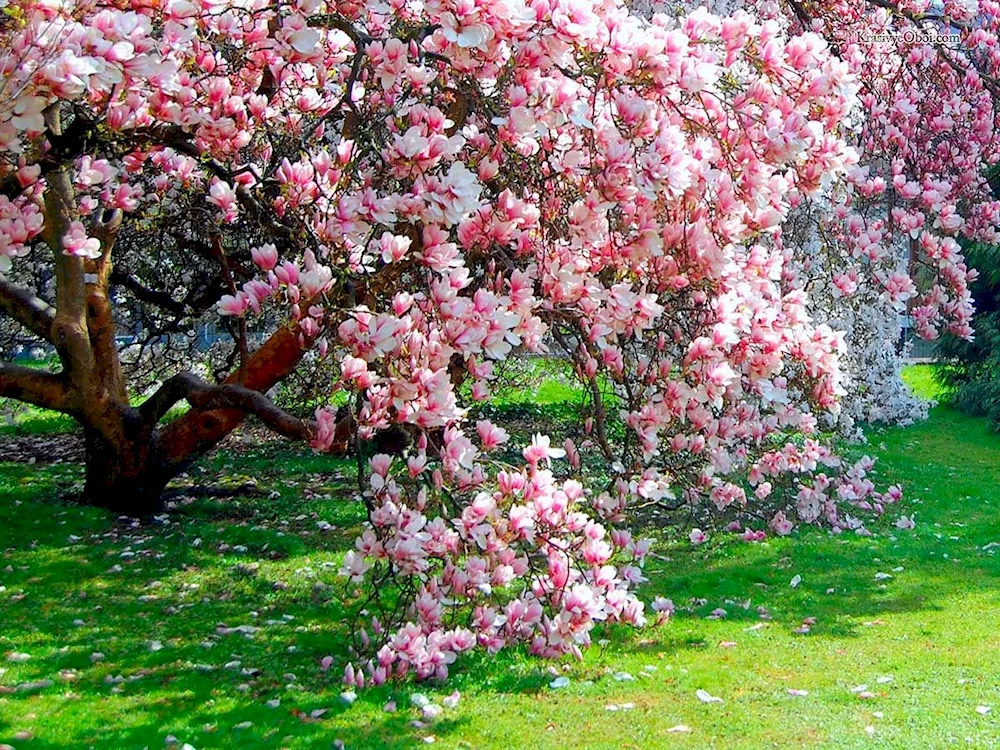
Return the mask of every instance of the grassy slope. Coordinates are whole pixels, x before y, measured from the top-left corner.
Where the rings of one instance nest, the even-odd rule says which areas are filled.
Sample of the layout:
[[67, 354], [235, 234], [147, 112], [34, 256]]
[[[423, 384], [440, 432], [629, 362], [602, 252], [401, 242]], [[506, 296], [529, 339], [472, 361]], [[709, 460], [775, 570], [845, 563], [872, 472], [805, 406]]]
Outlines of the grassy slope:
[[[758, 545], [717, 541], [700, 548], [664, 541], [649, 566], [646, 595], [670, 595], [679, 605], [703, 596], [668, 624], [639, 633], [613, 632], [608, 644], [567, 667], [570, 687], [552, 691], [546, 664], [515, 654], [466, 661], [446, 690], [424, 689], [432, 695], [462, 690], [461, 704], [428, 729], [411, 728], [410, 686], [365, 691], [350, 709], [339, 702], [336, 676], [317, 666], [322, 655], [339, 653], [344, 633], [337, 621], [343, 589], [332, 567], [361, 517], [356, 504], [326, 498], [349, 492], [336, 462], [292, 454], [231, 460], [220, 456], [192, 473], [192, 481], [258, 481], [261, 495], [234, 501], [195, 500], [158, 532], [112, 526], [101, 512], [53, 504], [80, 479], [77, 470], [0, 464], [0, 606], [0, 654], [15, 650], [32, 654], [27, 663], [0, 662], [0, 686], [50, 678], [57, 683], [34, 694], [0, 694], [0, 741], [21, 748], [160, 748], [170, 733], [195, 747], [327, 748], [339, 737], [350, 747], [413, 747], [432, 734], [440, 747], [791, 747], [807, 745], [909, 748], [1000, 745], [1000, 563], [987, 543], [1000, 542], [1000, 439], [981, 422], [939, 406], [928, 423], [874, 435], [870, 449], [881, 458], [880, 482], [903, 481], [908, 494], [901, 511], [916, 513], [916, 531], [896, 531], [888, 518], [874, 538], [835, 537], [816, 531]], [[218, 624], [259, 626], [253, 637], [216, 634]], [[767, 606], [774, 619], [755, 631], [757, 605]], [[293, 711], [330, 710], [317, 722], [303, 722]], [[701, 687], [726, 702], [703, 705], [694, 695]], [[877, 697], [862, 701], [849, 690], [864, 682]], [[818, 618], [808, 635], [792, 633], [803, 617]], [[706, 615], [720, 605], [730, 612], [726, 620], [707, 620]], [[931, 396], [932, 384], [917, 370], [915, 385]], [[76, 682], [60, 682], [59, 671], [78, 670]], [[392, 696], [402, 709], [390, 715], [381, 709]], [[635, 704], [629, 711], [607, 712], [605, 705]], [[637, 679], [618, 682], [611, 673], [625, 671]], [[690, 733], [666, 733], [678, 723], [692, 728]], [[18, 742], [17, 731], [33, 731], [35, 739]], [[809, 690], [807, 697], [791, 697], [788, 688]], [[103, 651], [107, 660], [91, 664], [93, 651]], [[987, 716], [976, 713], [978, 704], [995, 707]], [[339, 527], [322, 533], [320, 518]], [[878, 582], [875, 572], [888, 572], [894, 578]], [[260, 675], [240, 675], [243, 668], [260, 669]], [[259, 562], [256, 572], [236, 566]], [[238, 670], [223, 667], [238, 658]]]

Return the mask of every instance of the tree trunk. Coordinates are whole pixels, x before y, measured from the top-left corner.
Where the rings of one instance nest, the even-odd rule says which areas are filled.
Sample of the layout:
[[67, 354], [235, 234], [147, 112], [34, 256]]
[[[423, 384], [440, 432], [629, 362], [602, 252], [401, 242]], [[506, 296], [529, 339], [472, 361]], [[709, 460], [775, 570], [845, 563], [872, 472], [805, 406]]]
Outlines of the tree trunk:
[[[163, 510], [162, 494], [169, 480], [218, 444], [251, 413], [274, 431], [296, 440], [308, 440], [315, 434], [310, 424], [285, 413], [262, 395], [298, 366], [313, 340], [293, 321], [281, 326], [252, 356], [246, 349], [245, 336], [240, 335], [240, 366], [221, 384], [208, 384], [191, 373], [179, 373], [163, 383], [156, 393], [137, 407], [132, 406], [119, 355], [109, 283], [113, 269], [112, 251], [122, 223], [123, 211], [102, 209], [90, 216], [82, 216], [73, 180], [72, 158], [59, 157], [45, 176], [42, 237], [51, 250], [56, 285], [54, 306], [8, 280], [0, 278], [0, 310], [57, 350], [62, 368], [56, 373], [0, 361], [0, 398], [13, 398], [73, 416], [83, 427], [87, 459], [83, 502], [125, 515], [144, 518]], [[84, 258], [66, 247], [66, 239], [75, 223], [86, 221], [88, 235], [100, 241], [100, 254]], [[79, 133], [63, 131], [62, 107], [57, 102], [43, 111], [48, 136], [72, 141]], [[213, 258], [219, 263], [228, 288], [237, 293], [221, 237], [213, 239]], [[168, 425], [158, 426], [173, 405], [186, 400], [191, 407], [187, 414]], [[304, 299], [301, 307], [307, 310], [314, 300]]]
[[86, 452], [86, 479], [82, 499], [85, 503], [110, 510], [118, 514], [139, 518], [147, 518], [163, 510], [163, 490], [173, 474], [164, 468], [157, 455], [157, 433], [140, 424], [128, 425], [112, 438], [93, 429], [85, 428], [84, 433]]

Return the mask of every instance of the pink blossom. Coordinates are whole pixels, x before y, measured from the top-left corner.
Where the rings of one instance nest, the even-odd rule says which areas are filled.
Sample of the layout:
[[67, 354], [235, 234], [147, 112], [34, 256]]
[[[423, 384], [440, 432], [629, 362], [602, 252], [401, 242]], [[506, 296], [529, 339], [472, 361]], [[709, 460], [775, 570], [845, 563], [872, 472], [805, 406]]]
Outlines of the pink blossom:
[[787, 535], [793, 530], [793, 523], [785, 516], [784, 512], [780, 511], [774, 515], [774, 516], [769, 523], [770, 526], [775, 533], [782, 536]]
[[564, 449], [551, 447], [549, 435], [535, 434], [532, 439], [532, 444], [523, 450], [524, 459], [532, 465], [536, 465], [542, 460], [548, 461], [553, 458], [563, 458], [566, 454]]
[[[901, 498], [897, 487], [878, 491], [869, 462], [843, 463], [822, 434], [920, 413], [901, 393], [892, 355], [901, 310], [923, 336], [972, 335], [973, 303], [963, 244], [1000, 241], [1000, 207], [982, 167], [998, 161], [998, 116], [982, 81], [1000, 76], [996, 9], [946, 2], [963, 43], [981, 70], [922, 41], [869, 42], [888, 16], [867, 3], [814, 2], [809, 30], [783, 5], [722, 18], [702, 8], [670, 20], [640, 18], [622, 5], [593, 2], [358, 4], [339, 9], [337, 30], [312, 23], [322, 3], [303, 0], [280, 13], [260, 14], [217, 3], [167, 2], [139, 14], [122, 3], [49, 3], [0, 31], [5, 48], [18, 51], [0, 108], [0, 145], [12, 189], [0, 197], [0, 272], [32, 252], [46, 226], [55, 183], [45, 164], [46, 109], [73, 111], [101, 137], [82, 140], [68, 172], [75, 196], [64, 251], [99, 258], [100, 242], [83, 226], [116, 207], [133, 215], [123, 231], [176, 220], [177, 239], [196, 249], [219, 245], [237, 286], [215, 304], [220, 316], [253, 316], [268, 329], [292, 333], [305, 363], [321, 357], [329, 394], [349, 395], [360, 441], [403, 429], [398, 462], [381, 454], [360, 468], [367, 520], [340, 571], [354, 587], [398, 586], [369, 612], [344, 680], [350, 688], [406, 678], [442, 679], [460, 654], [475, 648], [494, 653], [519, 644], [542, 657], [580, 656], [598, 622], [642, 624], [645, 610], [637, 595], [651, 547], [626, 531], [636, 508], [695, 508], [760, 542], [759, 517], [781, 536], [801, 522], [866, 535], [865, 522]], [[536, 435], [512, 464], [504, 429], [480, 420], [472, 437], [466, 417], [505, 388], [505, 361], [549, 347], [580, 391], [582, 435]], [[342, 449], [344, 424], [330, 405], [315, 412], [314, 449]], [[892, 15], [897, 32], [917, 27], [904, 13]]]
[[504, 443], [509, 439], [508, 433], [502, 428], [495, 425], [488, 421], [483, 420], [476, 423], [476, 427], [481, 443], [481, 447], [483, 451], [489, 451], [494, 449]]
[[272, 244], [268, 243], [251, 250], [251, 255], [254, 263], [263, 271], [270, 271], [274, 269], [277, 264], [278, 258], [278, 253], [276, 247]]
[[213, 177], [207, 199], [211, 203], [219, 207], [223, 212], [224, 219], [227, 223], [231, 223], [235, 221], [238, 215], [236, 194], [232, 187], [226, 182], [217, 177]]
[[67, 234], [63, 238], [63, 254], [95, 259], [101, 257], [101, 245], [99, 240], [88, 235], [81, 221], [73, 221]]

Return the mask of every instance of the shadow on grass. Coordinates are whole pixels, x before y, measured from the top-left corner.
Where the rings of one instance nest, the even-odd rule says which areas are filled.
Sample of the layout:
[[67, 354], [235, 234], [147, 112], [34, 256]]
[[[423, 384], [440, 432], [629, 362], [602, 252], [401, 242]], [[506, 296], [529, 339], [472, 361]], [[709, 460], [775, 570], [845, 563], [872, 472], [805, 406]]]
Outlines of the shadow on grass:
[[[191, 684], [175, 684], [174, 689], [182, 698], [135, 702], [130, 707], [131, 716], [127, 726], [103, 726], [78, 735], [72, 745], [33, 738], [28, 745], [34, 750], [66, 750], [68, 746], [134, 750], [165, 745], [166, 726], [177, 725], [179, 719], [190, 730], [176, 730], [177, 748], [186, 742], [199, 749], [209, 747], [235, 747], [250, 750], [281, 747], [294, 738], [296, 746], [328, 750], [333, 747], [338, 734], [330, 729], [330, 721], [348, 709], [342, 704], [331, 709], [313, 709], [310, 703], [304, 703], [295, 713], [282, 706], [272, 709], [249, 705], [218, 711], [216, 692], [205, 689], [205, 684], [191, 680]], [[407, 715], [384, 713], [372, 705], [371, 711], [379, 710], [382, 716], [353, 729], [350, 738], [352, 747], [397, 749], [414, 747], [415, 740]], [[454, 718], [435, 721], [433, 732], [440, 735], [459, 732], [467, 720]], [[71, 712], [67, 715], [54, 715], [51, 719], [73, 721], [77, 718]], [[319, 719], [312, 719], [309, 714], [314, 710], [326, 711]], [[4, 732], [0, 728], [0, 742], [4, 739]]]

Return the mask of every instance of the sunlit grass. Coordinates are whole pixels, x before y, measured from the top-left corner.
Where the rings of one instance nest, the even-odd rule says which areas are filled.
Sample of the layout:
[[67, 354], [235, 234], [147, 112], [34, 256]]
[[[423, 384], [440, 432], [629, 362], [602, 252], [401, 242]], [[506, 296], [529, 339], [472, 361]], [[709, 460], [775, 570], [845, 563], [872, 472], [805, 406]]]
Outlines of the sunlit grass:
[[945, 395], [942, 386], [934, 377], [935, 366], [930, 364], [906, 366], [903, 371], [903, 377], [904, 381], [913, 393], [920, 398], [929, 401], [935, 401], [942, 400]]
[[[643, 596], [669, 595], [682, 610], [669, 624], [640, 631], [594, 632], [608, 642], [589, 651], [582, 663], [562, 663], [570, 686], [553, 691], [547, 665], [517, 652], [463, 661], [446, 687], [404, 685], [364, 691], [351, 707], [340, 701], [339, 673], [322, 671], [319, 660], [328, 653], [342, 659], [347, 634], [342, 612], [354, 593], [336, 577], [336, 566], [364, 516], [345, 462], [288, 451], [215, 456], [192, 469], [167, 525], [129, 529], [98, 511], [63, 503], [82, 480], [79, 468], [0, 464], [0, 651], [30, 653], [26, 663], [0, 661], [0, 691], [30, 681], [54, 680], [32, 693], [0, 693], [0, 742], [22, 748], [157, 748], [171, 735], [196, 748], [328, 748], [339, 738], [350, 748], [413, 748], [432, 735], [440, 748], [872, 747], [919, 748], [995, 745], [1000, 734], [1000, 566], [991, 543], [1000, 541], [1000, 439], [981, 421], [938, 406], [927, 423], [874, 433], [865, 450], [879, 458], [878, 483], [903, 482], [907, 496], [867, 538], [808, 531], [755, 546], [720, 537], [694, 549], [679, 534], [661, 530]], [[460, 689], [462, 702], [431, 727], [414, 728], [409, 696], [418, 689], [439, 697]], [[926, 367], [907, 371], [908, 382], [924, 397], [934, 396]], [[239, 489], [234, 498], [206, 498], [201, 484]], [[916, 516], [916, 530], [900, 531], [892, 525], [900, 513]], [[695, 697], [700, 688], [725, 700], [705, 705]], [[817, 619], [808, 635], [793, 632], [807, 616]], [[875, 698], [862, 699], [850, 691], [863, 683]], [[242, 625], [261, 629], [248, 634], [218, 632]], [[705, 619], [717, 606], [728, 610], [725, 620]], [[400, 711], [382, 711], [387, 700], [396, 698]], [[760, 621], [758, 607], [765, 607], [772, 619]], [[691, 732], [667, 732], [680, 724]], [[15, 740], [25, 730], [35, 739]]]

